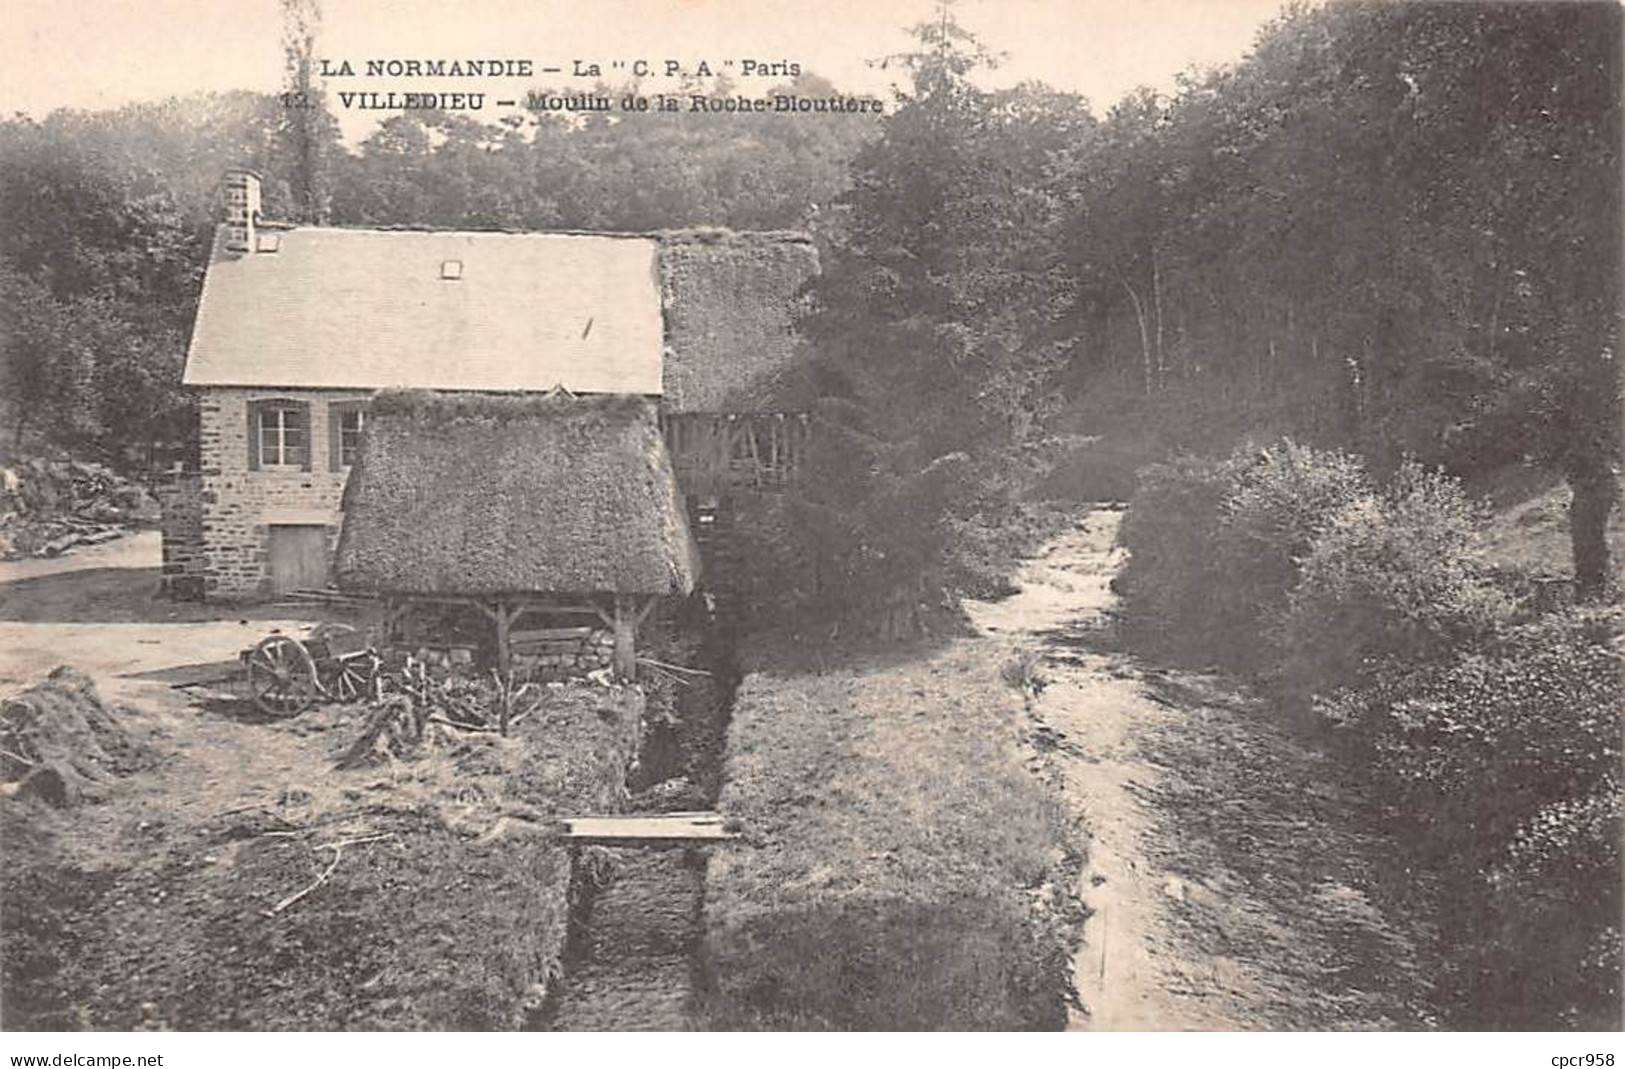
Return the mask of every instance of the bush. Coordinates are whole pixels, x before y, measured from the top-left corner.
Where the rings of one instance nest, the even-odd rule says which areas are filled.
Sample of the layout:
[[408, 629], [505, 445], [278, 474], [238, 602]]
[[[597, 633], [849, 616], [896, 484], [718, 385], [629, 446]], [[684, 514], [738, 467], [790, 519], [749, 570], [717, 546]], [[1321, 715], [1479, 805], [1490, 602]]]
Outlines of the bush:
[[1449, 935], [1463, 953], [1461, 1003], [1520, 1011], [1519, 1019], [1481, 1022], [1506, 1027], [1618, 1027], [1621, 803], [1621, 730], [1625, 696], [1618, 645], [1622, 619], [1618, 611], [1575, 611], [1515, 627], [1437, 664], [1390, 660], [1358, 689], [1343, 690], [1320, 701], [1319, 709], [1340, 730], [1356, 758], [1369, 766], [1401, 829], [1428, 869], [1444, 874], [1454, 904]]
[[837, 402], [823, 402], [814, 423], [815, 432], [794, 491], [741, 502], [739, 525], [751, 626], [778, 632], [789, 622], [811, 629], [844, 628], [889, 638], [904, 636], [929, 584], [939, 576], [948, 542], [951, 507], [973, 494], [974, 482], [970, 460], [960, 452], [924, 460], [911, 449], [876, 438], [865, 429], [861, 414]]
[[1355, 501], [1372, 493], [1370, 483], [1359, 459], [1344, 453], [1311, 449], [1285, 440], [1238, 463], [1229, 493], [1222, 504], [1214, 547], [1222, 583], [1218, 607], [1224, 627], [1254, 639], [1238, 653], [1240, 662], [1252, 668], [1264, 663], [1266, 645], [1260, 640], [1279, 626], [1289, 598], [1298, 580], [1301, 563], [1338, 514]]
[[1279, 622], [1270, 629], [1277, 670], [1288, 694], [1299, 698], [1360, 682], [1377, 665], [1394, 658], [1420, 662], [1435, 659], [1510, 622], [1516, 606], [1496, 588], [1474, 545], [1481, 518], [1455, 479], [1408, 464], [1401, 467], [1381, 495], [1361, 494], [1342, 507], [1310, 546]]
[[1393, 804], [1404, 809], [1440, 857], [1459, 856], [1478, 867], [1505, 862], [1499, 855], [1522, 836], [1519, 865], [1531, 872], [1550, 867], [1539, 844], [1557, 842], [1549, 819], [1530, 824], [1544, 808], [1579, 800], [1618, 774], [1622, 694], [1620, 657], [1603, 639], [1618, 614], [1573, 611], [1514, 628], [1438, 663], [1390, 660], [1360, 687], [1341, 690], [1319, 700], [1317, 708], [1374, 768]]
[[1378, 491], [1355, 458], [1283, 444], [1216, 462], [1185, 461], [1146, 469], [1122, 530], [1131, 557], [1119, 583], [1129, 628], [1263, 670], [1300, 709], [1314, 709], [1373, 781], [1374, 795], [1386, 803], [1412, 863], [1441, 885], [1447, 938], [1458, 950], [1452, 1002], [1498, 1014], [1466, 1022], [1480, 1027], [1618, 1027], [1619, 1012], [1620, 885], [1622, 676], [1620, 611], [1576, 610], [1519, 623], [1520, 606], [1498, 588], [1477, 549], [1482, 518], [1455, 480], [1407, 463]]
[[1312, 449], [1284, 440], [1266, 449], [1240, 449], [1223, 462], [1186, 459], [1145, 467], [1119, 538], [1131, 554], [1117, 584], [1128, 628], [1143, 637], [1155, 637], [1168, 650], [1255, 669], [1266, 661], [1266, 635], [1278, 624], [1298, 577], [1299, 563], [1339, 511], [1371, 490], [1359, 460], [1346, 454]]
[[1119, 530], [1119, 540], [1130, 556], [1112, 585], [1120, 597], [1123, 628], [1133, 636], [1166, 651], [1190, 655], [1231, 651], [1232, 644], [1225, 628], [1212, 612], [1215, 597], [1226, 582], [1212, 550], [1222, 508], [1243, 462], [1234, 458], [1223, 461], [1182, 458], [1166, 463], [1150, 465], [1140, 471], [1137, 489]]

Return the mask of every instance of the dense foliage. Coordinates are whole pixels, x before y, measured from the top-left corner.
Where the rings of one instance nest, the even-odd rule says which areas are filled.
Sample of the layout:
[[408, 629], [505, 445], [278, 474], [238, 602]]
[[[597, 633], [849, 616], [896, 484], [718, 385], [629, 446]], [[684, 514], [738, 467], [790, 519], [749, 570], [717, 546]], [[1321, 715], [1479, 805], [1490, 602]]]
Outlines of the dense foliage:
[[1475, 549], [1475, 531], [1479, 517], [1454, 479], [1406, 463], [1391, 478], [1380, 494], [1359, 495], [1334, 514], [1299, 559], [1297, 581], [1288, 594], [1288, 609], [1272, 635], [1285, 682], [1299, 695], [1332, 684], [1361, 683], [1374, 664], [1394, 657], [1425, 661], [1481, 640], [1514, 618], [1515, 607], [1491, 580], [1486, 564]]
[[1448, 925], [1462, 953], [1453, 983], [1459, 1003], [1497, 1008], [1501, 1016], [1485, 1026], [1618, 1028], [1620, 997], [1620, 843], [1622, 838], [1621, 711], [1625, 706], [1620, 654], [1621, 620], [1616, 612], [1566, 612], [1505, 630], [1487, 642], [1463, 647], [1446, 657], [1424, 662], [1389, 660], [1367, 685], [1325, 696], [1320, 711], [1340, 728], [1354, 754], [1370, 764], [1379, 788], [1391, 801], [1413, 852], [1445, 880], [1444, 892], [1459, 909]]
[[972, 75], [991, 61], [974, 39], [947, 16], [915, 28], [917, 51], [892, 58], [911, 78], [850, 166], [850, 188], [834, 206], [823, 232], [824, 272], [810, 286], [800, 328], [808, 343], [808, 361], [780, 402], [818, 413], [813, 456], [792, 499], [765, 506], [783, 517], [776, 546], [795, 559], [813, 562], [811, 582], [798, 575], [784, 592], [795, 611], [892, 636], [914, 629], [922, 603], [944, 584], [951, 531], [975, 515], [1010, 511], [1012, 473], [1029, 459], [1022, 451], [1061, 403], [1066, 271], [1049, 236], [1065, 224], [1067, 162], [1090, 145], [1095, 122], [1079, 98], [1031, 85], [995, 92], [978, 87]]
[[1564, 471], [1577, 492], [1575, 554], [1582, 584], [1598, 588], [1609, 575], [1601, 532], [1615, 489], [1607, 474], [1617, 466], [1619, 230], [1596, 223], [1619, 215], [1619, 8], [1608, 4], [1339, 4], [1289, 10], [1263, 31], [1248, 61], [1186, 81], [1171, 99], [1142, 93], [1114, 107], [1100, 129], [1100, 150], [1082, 158], [1068, 255], [1077, 279], [1073, 380], [1090, 385], [1081, 413], [1091, 434], [1111, 426], [1131, 435], [1151, 411], [1181, 416], [1156, 424], [1177, 446], [1222, 450], [1241, 436], [1272, 432], [1357, 450], [1384, 471], [1406, 453], [1466, 474], [1526, 456]]
[[1353, 456], [1284, 443], [1217, 461], [1187, 460], [1148, 468], [1121, 531], [1132, 556], [1118, 583], [1129, 633], [1158, 640], [1164, 650], [1253, 669], [1368, 776], [1416, 870], [1440, 882], [1453, 911], [1442, 921], [1457, 967], [1441, 986], [1468, 1017], [1457, 1023], [1487, 1027], [1617, 1027], [1621, 806], [1620, 742], [1625, 706], [1625, 621], [1616, 610], [1566, 609], [1540, 617], [1500, 589], [1474, 545], [1477, 513], [1453, 479], [1407, 462], [1376, 487]]

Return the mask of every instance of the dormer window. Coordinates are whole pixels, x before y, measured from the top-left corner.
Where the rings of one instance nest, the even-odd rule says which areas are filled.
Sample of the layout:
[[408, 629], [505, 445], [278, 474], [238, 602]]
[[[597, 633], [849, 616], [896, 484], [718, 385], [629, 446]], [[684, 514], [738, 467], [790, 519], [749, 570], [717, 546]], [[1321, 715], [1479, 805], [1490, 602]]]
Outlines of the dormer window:
[[309, 408], [308, 403], [284, 399], [251, 402], [249, 406], [249, 469], [310, 469], [309, 436]]

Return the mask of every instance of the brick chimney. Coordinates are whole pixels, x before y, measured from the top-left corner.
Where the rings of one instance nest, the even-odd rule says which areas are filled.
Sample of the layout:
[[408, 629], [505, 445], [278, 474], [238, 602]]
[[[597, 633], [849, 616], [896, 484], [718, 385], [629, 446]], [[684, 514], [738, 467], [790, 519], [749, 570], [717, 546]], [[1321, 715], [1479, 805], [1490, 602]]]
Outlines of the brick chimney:
[[254, 251], [256, 225], [261, 207], [261, 177], [254, 172], [243, 168], [226, 171], [224, 183], [225, 219], [227, 229], [225, 248], [230, 251], [248, 253]]

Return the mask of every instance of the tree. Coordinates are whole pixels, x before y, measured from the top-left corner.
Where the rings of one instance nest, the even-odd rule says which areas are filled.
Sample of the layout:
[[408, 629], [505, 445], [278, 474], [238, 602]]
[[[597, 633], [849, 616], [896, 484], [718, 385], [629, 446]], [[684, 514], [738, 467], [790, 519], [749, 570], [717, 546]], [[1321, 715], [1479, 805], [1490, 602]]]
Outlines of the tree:
[[925, 458], [980, 444], [1006, 442], [1032, 430], [1052, 401], [1061, 356], [1054, 328], [1066, 274], [1048, 238], [1061, 217], [1058, 162], [1093, 130], [1081, 100], [1031, 85], [997, 95], [978, 88], [969, 76], [992, 59], [944, 8], [937, 20], [916, 27], [919, 50], [894, 59], [911, 72], [911, 86], [901, 91], [877, 138], [858, 152], [851, 169], [852, 189], [837, 202], [842, 215], [822, 275], [811, 288], [812, 309], [801, 325], [832, 372], [873, 405], [879, 425], [897, 441], [917, 435]]
[[942, 575], [951, 517], [994, 506], [1008, 493], [1009, 455], [1039, 429], [1055, 402], [1064, 349], [1058, 328], [1070, 282], [1052, 238], [1064, 214], [1066, 161], [1091, 137], [1094, 126], [1081, 99], [1031, 84], [996, 93], [978, 87], [971, 76], [993, 59], [943, 6], [936, 19], [915, 27], [916, 50], [890, 59], [910, 74], [874, 139], [860, 149], [850, 166], [850, 186], [829, 211], [823, 273], [808, 286], [808, 308], [800, 323], [813, 353], [799, 393], [784, 405], [815, 409], [818, 429], [786, 533], [818, 564], [820, 608], [894, 636], [908, 624], [930, 582]]
[[282, 43], [285, 60], [286, 91], [283, 98], [284, 113], [278, 132], [296, 221], [321, 225], [328, 223], [331, 198], [329, 175], [330, 160], [339, 152], [338, 126], [327, 108], [325, 89], [315, 80], [316, 46], [321, 24], [320, 0], [282, 0]]
[[13, 224], [0, 233], [0, 304], [5, 309], [6, 328], [1, 341], [13, 449], [52, 446], [98, 456], [124, 466], [154, 464], [182, 444], [189, 405], [180, 388], [180, 367], [218, 210], [218, 162], [252, 160], [270, 144], [275, 112], [251, 93], [195, 97], [98, 114], [60, 112], [39, 123], [23, 117], [0, 124], [0, 210]]
[[[1604, 524], [1617, 496], [1619, 385], [1617, 328], [1620, 254], [1619, 219], [1620, 11], [1605, 4], [1350, 4], [1291, 8], [1261, 32], [1251, 56], [1233, 67], [1186, 76], [1172, 100], [1141, 92], [1112, 110], [1092, 151], [1075, 156], [1076, 211], [1068, 225], [1068, 257], [1080, 285], [1071, 318], [1075, 385], [1098, 400], [1100, 421], [1145, 424], [1151, 406], [1197, 431], [1187, 446], [1223, 451], [1240, 436], [1288, 433], [1302, 440], [1360, 450], [1380, 473], [1411, 455], [1472, 475], [1525, 457], [1564, 473], [1572, 488], [1576, 578], [1585, 596], [1608, 586]], [[1123, 404], [1128, 390], [1162, 399]]]

